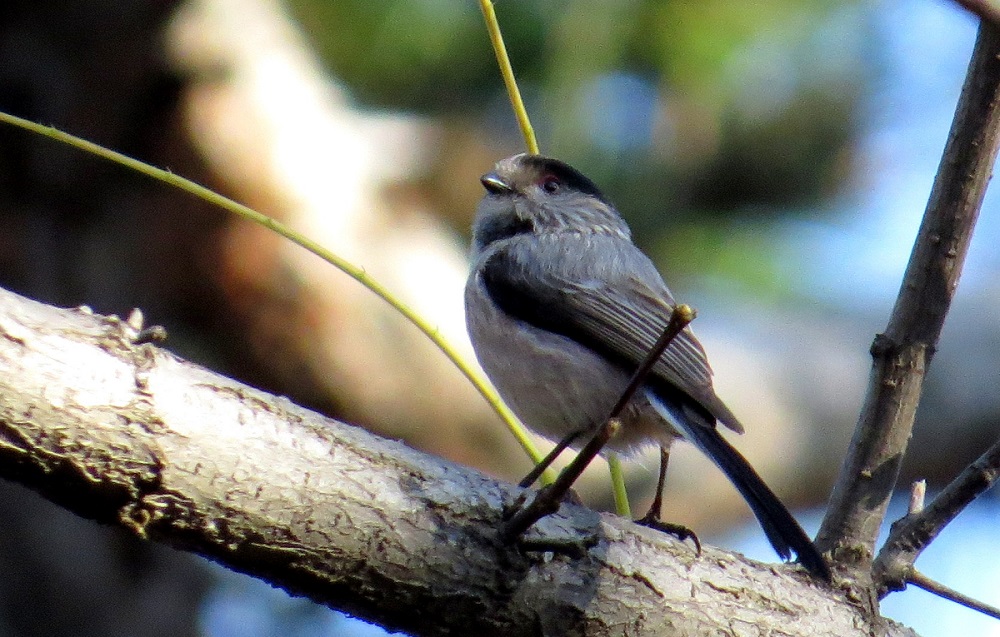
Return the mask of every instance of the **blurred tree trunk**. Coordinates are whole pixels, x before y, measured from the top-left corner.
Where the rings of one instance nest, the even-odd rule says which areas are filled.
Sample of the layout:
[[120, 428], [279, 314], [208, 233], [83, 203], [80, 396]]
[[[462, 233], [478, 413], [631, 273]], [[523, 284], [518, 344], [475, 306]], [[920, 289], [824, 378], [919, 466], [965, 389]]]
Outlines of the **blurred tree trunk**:
[[[200, 315], [207, 291], [189, 285], [192, 267], [207, 256], [185, 238], [215, 233], [221, 216], [198, 208], [180, 196], [72, 149], [8, 127], [0, 127], [0, 281], [33, 297], [70, 305], [88, 303], [110, 311], [122, 311], [139, 304], [160, 315]], [[156, 164], [193, 169], [192, 152], [177, 141], [175, 109], [182, 79], [165, 67], [161, 34], [177, 3], [172, 0], [100, 0], [84, 2], [6, 0], [0, 4], [0, 110], [66, 130]], [[0, 619], [0, 633], [23, 636], [92, 635], [147, 637], [197, 635], [197, 609], [210, 578], [201, 561], [139, 540], [123, 531], [83, 520], [10, 483], [0, 483]], [[196, 234], [179, 231], [194, 224], [201, 227]]]

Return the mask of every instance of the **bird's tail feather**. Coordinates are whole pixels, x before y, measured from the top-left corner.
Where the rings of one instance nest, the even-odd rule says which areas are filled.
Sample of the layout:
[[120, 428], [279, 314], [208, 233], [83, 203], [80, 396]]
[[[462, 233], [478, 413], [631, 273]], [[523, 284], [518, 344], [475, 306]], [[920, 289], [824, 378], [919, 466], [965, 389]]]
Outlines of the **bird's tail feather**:
[[828, 566], [808, 536], [788, 510], [752, 467], [749, 462], [712, 427], [692, 423], [685, 417], [651, 396], [651, 401], [658, 412], [713, 461], [726, 475], [745, 499], [761, 525], [767, 537], [779, 556], [786, 560], [790, 559], [791, 552], [795, 553], [800, 563], [816, 576], [829, 582], [831, 576]]

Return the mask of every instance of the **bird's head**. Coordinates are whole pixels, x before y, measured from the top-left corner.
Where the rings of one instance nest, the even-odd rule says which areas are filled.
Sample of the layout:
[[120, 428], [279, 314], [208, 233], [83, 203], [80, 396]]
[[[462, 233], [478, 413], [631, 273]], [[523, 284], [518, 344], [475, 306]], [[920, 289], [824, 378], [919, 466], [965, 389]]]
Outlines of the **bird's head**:
[[578, 171], [562, 161], [538, 155], [518, 154], [498, 162], [492, 171], [480, 177], [486, 193], [479, 206], [473, 228], [473, 249], [480, 251], [493, 242], [524, 233], [602, 233], [617, 234], [629, 240], [630, 231], [616, 209], [591, 180]]

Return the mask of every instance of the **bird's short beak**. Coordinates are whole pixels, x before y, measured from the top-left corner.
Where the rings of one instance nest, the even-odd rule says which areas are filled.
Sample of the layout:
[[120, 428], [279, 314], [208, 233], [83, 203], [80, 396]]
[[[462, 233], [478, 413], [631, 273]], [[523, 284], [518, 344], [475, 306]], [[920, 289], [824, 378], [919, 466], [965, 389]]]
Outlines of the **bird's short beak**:
[[513, 191], [512, 187], [505, 181], [495, 173], [488, 173], [483, 175], [480, 180], [485, 189], [492, 194], [500, 194], [509, 193]]

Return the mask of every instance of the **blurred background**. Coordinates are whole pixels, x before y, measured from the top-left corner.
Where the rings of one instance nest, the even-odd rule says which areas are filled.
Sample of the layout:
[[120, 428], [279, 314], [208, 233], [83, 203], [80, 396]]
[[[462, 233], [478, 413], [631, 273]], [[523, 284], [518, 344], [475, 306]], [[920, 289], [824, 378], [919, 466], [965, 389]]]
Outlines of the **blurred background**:
[[[637, 242], [656, 260], [678, 298], [700, 311], [694, 326], [713, 360], [719, 392], [749, 429], [736, 443], [813, 533], [855, 424], [870, 365], [869, 344], [886, 323], [942, 150], [975, 35], [976, 19], [944, 0], [827, 1], [768, 0], [748, 6], [723, 0], [528, 1], [498, 3], [498, 15], [543, 152], [570, 162], [601, 185], [631, 223]], [[92, 0], [84, 2], [8, 0], [0, 5], [0, 110], [68, 131], [196, 180], [289, 224], [359, 265], [425, 315], [469, 354], [461, 302], [469, 224], [482, 190], [477, 178], [497, 160], [523, 149], [476, 2], [429, 0]], [[531, 465], [481, 399], [426, 339], [356, 283], [289, 243], [143, 177], [18, 130], [0, 127], [0, 285], [40, 301], [124, 315], [135, 306], [169, 331], [167, 347], [185, 357], [328, 414], [504, 479], [518, 480]], [[0, 635], [379, 635], [382, 631], [184, 554], [73, 517], [16, 484], [0, 483]], [[995, 440], [1000, 412], [1000, 300], [997, 195], [990, 193], [930, 375], [901, 484], [925, 477], [933, 493]], [[677, 447], [671, 459], [666, 518], [695, 528], [702, 538], [770, 562], [775, 559], [746, 507], [721, 475], [689, 447]], [[961, 516], [917, 563], [922, 571], [985, 601], [1000, 604], [994, 558], [996, 497], [988, 494]], [[888, 598], [883, 610], [927, 635], [1000, 634], [1000, 624], [912, 589]], [[657, 463], [653, 454], [627, 463], [634, 509], [647, 507]], [[588, 505], [611, 509], [606, 467], [595, 466], [580, 489]]]

